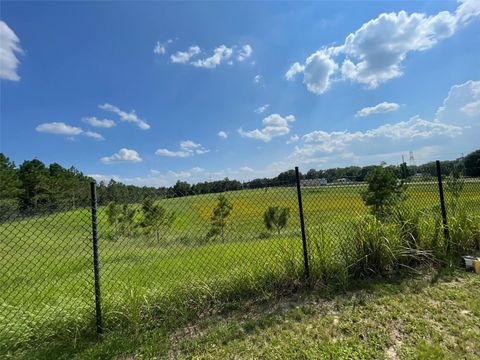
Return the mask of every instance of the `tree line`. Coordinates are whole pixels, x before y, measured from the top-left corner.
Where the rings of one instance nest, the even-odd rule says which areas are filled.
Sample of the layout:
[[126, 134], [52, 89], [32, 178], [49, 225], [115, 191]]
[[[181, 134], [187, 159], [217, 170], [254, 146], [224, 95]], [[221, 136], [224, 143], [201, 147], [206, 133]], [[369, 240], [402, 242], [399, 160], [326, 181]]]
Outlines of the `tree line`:
[[[6, 218], [10, 214], [18, 212], [26, 213], [49, 210], [53, 211], [88, 206], [90, 197], [89, 184], [93, 179], [85, 175], [75, 167], [65, 168], [55, 162], [47, 166], [38, 159], [24, 161], [19, 167], [5, 155], [0, 152], [0, 218]], [[288, 170], [272, 178], [259, 178], [244, 182], [227, 178], [222, 180], [201, 182], [193, 184], [183, 181], [177, 181], [172, 187], [141, 187], [133, 185], [127, 185], [111, 179], [108, 183], [100, 182], [97, 187], [97, 194], [99, 205], [106, 205], [113, 202], [122, 204], [137, 203], [148, 197], [177, 197], [198, 194], [217, 193], [234, 190], [262, 188], [285, 185], [291, 185], [295, 183], [295, 170]], [[376, 166], [351, 166], [340, 168], [334, 168], [322, 170], [312, 169], [301, 175], [302, 179], [326, 178], [329, 183], [344, 178], [354, 181], [365, 181], [367, 174]], [[447, 176], [458, 170], [465, 176], [480, 176], [480, 150], [476, 150], [464, 157], [453, 160], [442, 161], [442, 173]], [[397, 178], [407, 178], [416, 174], [421, 174], [427, 176], [436, 176], [435, 161], [416, 166], [408, 166], [404, 163], [399, 166], [394, 165], [386, 166]]]

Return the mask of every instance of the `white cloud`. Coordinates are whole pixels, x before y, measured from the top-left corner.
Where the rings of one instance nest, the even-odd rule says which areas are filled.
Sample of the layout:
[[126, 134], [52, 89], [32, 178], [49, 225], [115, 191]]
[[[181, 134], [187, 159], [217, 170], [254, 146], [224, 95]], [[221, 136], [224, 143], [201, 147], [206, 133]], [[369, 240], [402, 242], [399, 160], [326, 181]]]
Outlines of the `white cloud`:
[[433, 120], [428, 120], [415, 116], [407, 120], [392, 124], [387, 124], [364, 131], [333, 131], [329, 132], [320, 130], [311, 132], [302, 137], [303, 142], [297, 146], [291, 156], [292, 160], [298, 163], [303, 163], [324, 161], [330, 164], [338, 159], [349, 159], [350, 163], [361, 156], [379, 160], [384, 154], [389, 159], [395, 156], [399, 159], [402, 151], [416, 150], [423, 149], [423, 155], [427, 157], [425, 161], [431, 160], [432, 154], [452, 153], [459, 154], [466, 150], [473, 150], [478, 142], [477, 136], [480, 130], [480, 112], [470, 114], [465, 112], [465, 107], [480, 100], [480, 81], [468, 81], [463, 84], [452, 86], [441, 107], [439, 107]]
[[18, 37], [14, 32], [4, 21], [0, 21], [0, 79], [4, 79], [14, 81], [20, 80], [20, 77], [17, 72], [19, 61], [16, 55], [18, 53], [24, 53], [20, 46], [20, 41]]
[[356, 113], [357, 118], [358, 117], [365, 117], [369, 116], [373, 114], [385, 113], [395, 111], [399, 109], [400, 105], [396, 103], [384, 102], [383, 102], [371, 107], [367, 107], [363, 108]]
[[52, 122], [50, 123], [44, 123], [37, 126], [36, 129], [37, 132], [47, 133], [61, 135], [74, 136], [82, 134], [83, 130], [81, 128], [68, 125], [62, 122]]
[[220, 131], [216, 134], [220, 137], [225, 139], [228, 138], [228, 133], [225, 131]]
[[153, 50], [154, 54], [165, 54], [166, 50], [166, 46], [158, 41], [157, 42]]
[[180, 150], [176, 151], [172, 151], [167, 149], [161, 148], [156, 150], [155, 154], [159, 156], [172, 157], [178, 157], [182, 158], [194, 156], [195, 154], [202, 155], [211, 151], [205, 148], [200, 144], [194, 142], [190, 140], [180, 141]]
[[84, 135], [88, 137], [90, 137], [96, 140], [105, 140], [105, 138], [100, 134], [96, 132], [88, 131], [84, 131], [83, 134]]
[[293, 115], [289, 115], [284, 117], [278, 114], [271, 114], [263, 119], [262, 122], [264, 126], [262, 129], [257, 129], [250, 131], [245, 131], [242, 129], [238, 130], [239, 134], [243, 137], [251, 138], [264, 141], [265, 142], [269, 142], [272, 138], [288, 134], [290, 131], [290, 124], [288, 123], [295, 121], [295, 117]]
[[182, 179], [189, 178], [191, 175], [191, 173], [187, 171], [183, 171], [179, 172], [169, 171], [168, 174], [169, 175], [174, 178], [178, 179]]
[[201, 146], [203, 145], [194, 142], [190, 140], [180, 141], [180, 147], [185, 150], [196, 149], [203, 147]]
[[308, 90], [316, 94], [322, 94], [330, 87], [330, 78], [339, 67], [326, 51], [320, 50], [308, 57], [303, 70], [304, 76], [303, 82], [307, 87]]
[[201, 51], [200, 47], [196, 46], [197, 45], [192, 45], [188, 50], [183, 52], [181, 51], [175, 52], [177, 53], [170, 55], [170, 59], [172, 63], [188, 63], [192, 57], [199, 54]]
[[[409, 53], [428, 50], [434, 46], [440, 41], [453, 35], [459, 27], [474, 17], [480, 16], [480, 7], [478, 0], [466, 0], [461, 2], [454, 14], [446, 10], [430, 16], [419, 13], [409, 14], [403, 10], [397, 13], [382, 13], [376, 18], [365, 23], [357, 30], [346, 37], [344, 43], [340, 46], [322, 48], [308, 57], [304, 64], [294, 63], [285, 74], [286, 80], [291, 80], [299, 73], [304, 73], [304, 82], [308, 90], [316, 94], [321, 94], [328, 90], [332, 78], [340, 69], [341, 77], [337, 80], [349, 80], [363, 84], [370, 88], [374, 88], [382, 83], [403, 75], [402, 63]], [[342, 55], [343, 60], [335, 61]]]
[[298, 141], [299, 141], [300, 137], [296, 134], [295, 134], [293, 135], [292, 135], [286, 143], [289, 144], [294, 143]]
[[106, 103], [102, 105], [99, 105], [99, 108], [106, 111], [112, 112], [118, 115], [119, 116], [121, 121], [126, 122], [131, 122], [137, 124], [138, 127], [143, 130], [146, 130], [150, 128], [150, 125], [144, 120], [139, 118], [133, 109], [130, 113], [121, 110], [117, 107], [108, 103]]
[[474, 124], [480, 125], [480, 81], [473, 81], [471, 80], [459, 85], [452, 86], [442, 105], [438, 110], [436, 116], [439, 121], [452, 124], [468, 126]]
[[461, 111], [470, 116], [474, 116], [480, 114], [480, 100], [476, 100], [478, 101], [474, 101], [467, 104], [461, 108]]
[[48, 123], [44, 123], [37, 126], [36, 129], [37, 132], [53, 134], [58, 135], [63, 135], [69, 137], [72, 141], [75, 136], [82, 135], [93, 138], [97, 140], [104, 140], [102, 135], [98, 133], [89, 131], [85, 131], [81, 128], [69, 125], [62, 122], [52, 122]]
[[155, 45], [154, 50], [153, 49], [154, 54], [162, 55], [166, 53], [166, 49], [167, 45], [173, 42], [173, 39], [169, 39], [165, 42], [161, 43], [158, 41], [157, 42]]
[[182, 158], [189, 157], [194, 155], [194, 153], [189, 151], [181, 151], [183, 150], [177, 151], [173, 151], [166, 149], [161, 149], [163, 148], [155, 150], [157, 151], [154, 153], [159, 156], [172, 157], [178, 157]]
[[244, 45], [240, 48], [240, 49], [237, 56], [237, 60], [241, 62], [250, 57], [253, 51], [252, 47], [248, 44]]
[[270, 105], [269, 104], [265, 104], [261, 106], [254, 110], [254, 111], [256, 111], [254, 112], [259, 114], [264, 112], [268, 109]]
[[293, 64], [292, 64], [288, 70], [285, 75], [286, 80], [293, 80], [298, 73], [303, 73], [305, 67], [299, 63], [297, 62]]
[[191, 63], [193, 66], [203, 68], [212, 69], [219, 65], [223, 62], [230, 59], [231, 55], [232, 57], [233, 49], [229, 48], [224, 45], [220, 45], [220, 46], [214, 49], [212, 56], [203, 59], [199, 59]]
[[105, 164], [122, 163], [126, 162], [135, 163], [142, 162], [143, 160], [140, 156], [138, 152], [134, 150], [125, 148], [122, 148], [116, 153], [110, 156], [106, 156], [101, 158], [100, 161]]
[[239, 170], [243, 172], [254, 172], [254, 169], [251, 168], [247, 166], [244, 166], [239, 169]]
[[194, 173], [201, 173], [205, 171], [205, 169], [200, 167], [194, 167], [190, 170]]
[[86, 117], [82, 118], [82, 121], [94, 127], [105, 128], [111, 128], [115, 126], [116, 124], [113, 120], [105, 119], [99, 119], [95, 117]]
[[[171, 55], [170, 58], [172, 63], [176, 63], [189, 64], [198, 68], [213, 69], [225, 62], [231, 66], [235, 61], [242, 62], [251, 56], [253, 52], [252, 46], [248, 44], [243, 45], [239, 47], [235, 45], [230, 48], [223, 44], [214, 48], [211, 55], [203, 58], [198, 58], [198, 55], [202, 53], [200, 47], [196, 45], [192, 45], [187, 51], [179, 51]], [[192, 59], [196, 57], [196, 61]]]
[[254, 76], [254, 80], [253, 78], [254, 83], [259, 84], [261, 83], [263, 79], [262, 75], [258, 74]]

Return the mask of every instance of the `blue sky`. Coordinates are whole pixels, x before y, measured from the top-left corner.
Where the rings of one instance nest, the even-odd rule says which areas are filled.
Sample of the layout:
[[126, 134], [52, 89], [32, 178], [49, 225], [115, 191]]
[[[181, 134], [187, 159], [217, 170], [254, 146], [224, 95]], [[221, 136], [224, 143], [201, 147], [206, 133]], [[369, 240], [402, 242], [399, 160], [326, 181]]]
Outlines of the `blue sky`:
[[57, 162], [65, 166], [73, 165], [85, 173], [100, 179], [112, 178], [140, 185], [168, 185], [180, 179], [192, 182], [226, 177], [244, 179], [274, 175], [297, 165], [302, 169], [398, 162], [412, 150], [418, 163], [440, 158], [455, 158], [478, 147], [480, 129], [480, 0], [467, 0], [460, 2], [453, 1], [272, 3], [156, 3], [100, 2], [58, 3], [1, 2], [0, 22], [0, 63], [1, 103], [0, 150], [17, 163], [36, 157], [48, 163]]

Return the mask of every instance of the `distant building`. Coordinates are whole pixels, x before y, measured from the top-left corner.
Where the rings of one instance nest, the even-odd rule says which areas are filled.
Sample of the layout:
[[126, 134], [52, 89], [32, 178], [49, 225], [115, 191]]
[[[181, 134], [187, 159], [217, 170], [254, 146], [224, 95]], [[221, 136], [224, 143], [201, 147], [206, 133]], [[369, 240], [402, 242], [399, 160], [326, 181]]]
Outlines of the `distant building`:
[[301, 185], [304, 186], [320, 186], [327, 185], [327, 179], [325, 178], [318, 178], [316, 179], [307, 179], [301, 180]]
[[335, 181], [339, 182], [350, 182], [350, 180], [346, 178], [340, 178]]

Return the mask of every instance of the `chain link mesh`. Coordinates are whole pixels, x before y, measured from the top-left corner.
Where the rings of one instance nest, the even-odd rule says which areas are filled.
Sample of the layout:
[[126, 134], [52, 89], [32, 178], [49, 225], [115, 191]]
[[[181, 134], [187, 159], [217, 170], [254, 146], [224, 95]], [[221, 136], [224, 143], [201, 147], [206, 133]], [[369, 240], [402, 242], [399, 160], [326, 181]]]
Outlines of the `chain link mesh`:
[[[181, 298], [186, 312], [204, 298], [214, 299], [228, 293], [233, 297], [239, 290], [254, 291], [269, 284], [285, 285], [302, 279], [304, 268], [297, 191], [294, 182], [278, 186], [205, 194], [178, 193], [155, 194], [114, 202], [98, 193], [98, 224], [102, 302], [105, 328], [110, 329], [132, 321], [142, 322], [145, 308], [154, 309], [160, 321], [172, 308], [172, 303]], [[87, 199], [80, 204], [67, 204], [54, 212], [43, 209], [29, 214], [2, 214], [0, 226], [0, 336], [2, 349], [9, 349], [58, 336], [76, 336], [83, 332], [92, 332], [95, 316], [92, 247], [92, 228], [90, 208]], [[375, 250], [362, 257], [359, 252], [366, 251], [369, 221], [377, 224], [382, 238], [393, 247], [389, 231], [395, 226], [408, 233], [416, 250], [431, 251], [444, 248], [437, 178], [412, 177], [405, 183], [400, 205], [390, 210], [387, 216], [400, 220], [394, 224], [375, 220], [363, 198], [367, 183], [345, 179], [335, 182], [303, 180], [301, 186], [308, 253], [313, 279], [325, 279], [352, 275], [360, 264], [367, 270], [373, 266], [367, 259]], [[443, 177], [451, 243], [461, 252], [480, 246], [480, 179]]]

